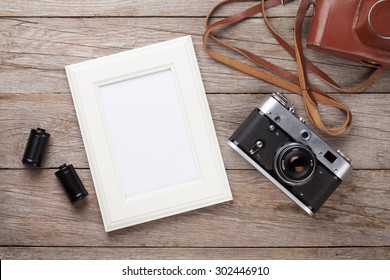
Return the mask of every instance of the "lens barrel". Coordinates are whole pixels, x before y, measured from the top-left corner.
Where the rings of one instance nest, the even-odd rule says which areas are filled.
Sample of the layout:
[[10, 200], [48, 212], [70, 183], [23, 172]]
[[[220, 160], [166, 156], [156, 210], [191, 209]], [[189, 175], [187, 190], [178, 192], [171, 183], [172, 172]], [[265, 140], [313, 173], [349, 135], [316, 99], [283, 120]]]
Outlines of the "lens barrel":
[[274, 165], [275, 171], [278, 176], [282, 181], [291, 186], [297, 186], [302, 185], [308, 182], [313, 176], [316, 165], [316, 157], [308, 146], [298, 143], [289, 143], [278, 150], [275, 157], [274, 161]]

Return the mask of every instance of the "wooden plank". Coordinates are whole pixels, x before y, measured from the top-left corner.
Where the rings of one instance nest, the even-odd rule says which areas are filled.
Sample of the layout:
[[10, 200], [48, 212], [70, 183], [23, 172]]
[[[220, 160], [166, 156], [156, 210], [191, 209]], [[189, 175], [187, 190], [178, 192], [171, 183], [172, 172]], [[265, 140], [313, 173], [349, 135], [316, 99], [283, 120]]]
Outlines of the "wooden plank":
[[0, 258], [3, 259], [69, 259], [73, 260], [80, 259], [112, 259], [117, 260], [130, 259], [134, 260], [139, 259], [198, 259], [202, 260], [207, 259], [224, 259], [257, 260], [261, 259], [268, 260], [274, 259], [279, 260], [281, 259], [286, 260], [292, 259], [305, 260], [329, 259], [333, 260], [338, 259], [386, 260], [390, 258], [390, 247], [351, 247], [329, 248], [145, 248], [123, 247], [118, 248], [74, 247], [70, 248], [66, 247], [0, 247]]
[[85, 200], [73, 205], [68, 200], [54, 174], [55, 170], [38, 170], [0, 170], [0, 218], [2, 222], [0, 229], [0, 246], [77, 246], [184, 247], [327, 247], [369, 246], [378, 247], [390, 247], [390, 192], [388, 185], [390, 178], [390, 171], [353, 171], [351, 175], [336, 191], [314, 218], [308, 216], [259, 173], [252, 170], [227, 171], [234, 199], [230, 202], [217, 205], [108, 233], [104, 232], [103, 226], [89, 170], [76, 170], [90, 194]]
[[[210, 93], [249, 93], [268, 92], [280, 90], [279, 88], [248, 76], [215, 61], [206, 54], [202, 46], [202, 36], [204, 29], [204, 18], [149, 18], [147, 26], [143, 18], [0, 18], [0, 92], [7, 93], [62, 93], [70, 91], [63, 66], [70, 64], [119, 52], [186, 35], [192, 35], [206, 91]], [[252, 51], [289, 70], [296, 71], [295, 62], [278, 46], [272, 37], [265, 29], [264, 23], [258, 19], [251, 19], [239, 25], [227, 30], [223, 37], [232, 43]], [[306, 54], [337, 81], [342, 85], [349, 86], [357, 83], [366, 76], [367, 70], [350, 62], [308, 50]], [[292, 36], [293, 18], [273, 19], [276, 28], [292, 43]], [[390, 81], [390, 73], [384, 73], [377, 82], [364, 91], [369, 92], [388, 92], [388, 85]], [[311, 77], [315, 85], [322, 85], [316, 78]], [[228, 53], [232, 57], [244, 61], [242, 57]]]
[[[178, 0], [172, 1], [134, 0], [130, 1], [124, 0], [106, 0], [102, 1], [96, 0], [85, 0], [81, 2], [74, 0], [61, 1], [51, 0], [38, 0], [34, 1], [22, 0], [17, 1], [5, 0], [0, 1], [0, 16], [6, 16], [49, 17], [57, 16], [64, 17], [95, 17], [99, 16], [112, 17], [134, 17], [148, 17], [152, 16], [171, 17], [186, 17], [191, 16], [204, 17], [213, 6], [221, 1], [219, 0], [208, 0], [196, 1]], [[279, 16], [290, 16], [295, 15], [298, 1], [284, 6], [276, 7], [269, 11], [270, 16], [278, 15]], [[230, 4], [217, 15], [229, 15], [242, 9], [256, 4], [256, 0], [249, 3]]]
[[[72, 100], [70, 94], [0, 94], [0, 159], [0, 168], [24, 168], [21, 161], [30, 130], [39, 126], [46, 129], [51, 135], [42, 167], [49, 168], [55, 168], [65, 162], [71, 163], [80, 168], [89, 168]], [[390, 94], [361, 94], [359, 95], [336, 95], [335, 97], [350, 107], [353, 115], [353, 128], [345, 135], [335, 138], [320, 134], [322, 138], [335, 148], [343, 150], [352, 160], [355, 169], [390, 169], [388, 142], [390, 135], [390, 112], [386, 110], [377, 110], [390, 102]], [[254, 108], [266, 95], [258, 94], [209, 94], [208, 99], [217, 134], [225, 163], [226, 169], [253, 169], [250, 165], [240, 157], [225, 143], [239, 125]], [[326, 123], [331, 124], [339, 123], [342, 118], [341, 114], [335, 110], [322, 108]], [[300, 114], [304, 116], [304, 111], [301, 97], [293, 94], [286, 95]]]

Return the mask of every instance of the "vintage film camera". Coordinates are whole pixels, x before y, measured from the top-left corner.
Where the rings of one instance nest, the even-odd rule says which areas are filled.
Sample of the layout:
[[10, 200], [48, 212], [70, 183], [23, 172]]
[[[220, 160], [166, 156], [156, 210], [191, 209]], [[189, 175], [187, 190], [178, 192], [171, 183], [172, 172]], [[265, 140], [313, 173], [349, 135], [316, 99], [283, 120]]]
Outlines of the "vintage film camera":
[[340, 151], [336, 151], [328, 145], [306, 126], [303, 118], [295, 114], [295, 109], [290, 106], [286, 98], [278, 93], [274, 93], [258, 105], [228, 140], [228, 144], [238, 153], [286, 194], [290, 198], [311, 216], [317, 211], [335, 190], [351, 169], [350, 161], [347, 156]]

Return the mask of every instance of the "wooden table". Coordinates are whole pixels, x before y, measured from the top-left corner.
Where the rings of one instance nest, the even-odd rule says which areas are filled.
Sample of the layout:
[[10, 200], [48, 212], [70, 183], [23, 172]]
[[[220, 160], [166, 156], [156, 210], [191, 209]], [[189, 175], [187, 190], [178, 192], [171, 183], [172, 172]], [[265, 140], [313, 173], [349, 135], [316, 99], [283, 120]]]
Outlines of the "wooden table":
[[[0, 217], [0, 258], [5, 259], [152, 259], [362, 259], [390, 259], [390, 76], [387, 72], [362, 93], [353, 95], [334, 93], [335, 97], [348, 105], [353, 114], [353, 127], [347, 134], [336, 138], [320, 135], [333, 146], [344, 151], [352, 160], [354, 169], [314, 218], [308, 216], [259, 173], [227, 146], [226, 140], [258, 102], [271, 92], [283, 90], [231, 69], [209, 58], [201, 46], [205, 14], [219, 0], [201, 1], [174, 0], [156, 1], [73, 0], [63, 1], [47, 0], [27, 1], [1, 0], [0, 5]], [[104, 231], [87, 160], [64, 69], [66, 65], [131, 49], [178, 37], [183, 35], [192, 35], [212, 115], [234, 197], [233, 201], [108, 233]], [[259, 18], [253, 18], [226, 31], [224, 37], [231, 42], [249, 49], [290, 70], [295, 70], [294, 62], [275, 43]], [[355, 64], [308, 50], [306, 55], [343, 85], [350, 86], [367, 76], [367, 70]], [[30, 129], [40, 126], [52, 134], [43, 165], [40, 169], [29, 168], [20, 163]], [[72, 162], [90, 194], [86, 200], [76, 205], [70, 204], [54, 174], [58, 165]], [[297, 2], [271, 9], [272, 22], [283, 35], [292, 40], [292, 29]], [[329, 124], [341, 123], [342, 116], [337, 110], [321, 107], [325, 121]], [[299, 112], [304, 115], [301, 96], [285, 93]], [[217, 16], [229, 15], [246, 5], [240, 4], [222, 10]], [[311, 77], [315, 84], [321, 84], [315, 78]]]

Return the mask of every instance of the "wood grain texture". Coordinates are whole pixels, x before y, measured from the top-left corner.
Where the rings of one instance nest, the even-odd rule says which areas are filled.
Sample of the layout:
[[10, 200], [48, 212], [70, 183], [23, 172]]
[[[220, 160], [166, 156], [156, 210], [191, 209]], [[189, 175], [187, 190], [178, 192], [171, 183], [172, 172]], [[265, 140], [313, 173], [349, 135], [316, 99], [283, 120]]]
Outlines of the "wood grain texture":
[[[74, 0], [61, 1], [53, 0], [39, 0], [35, 1], [23, 0], [14, 1], [8, 0], [2, 0], [0, 3], [0, 16], [14, 16], [51, 17], [55, 16], [68, 17], [131, 17], [204, 17], [211, 8], [216, 4], [220, 2], [219, 0], [202, 0], [198, 1], [176, 0], [105, 0], [101, 1], [97, 0], [85, 0], [82, 2]], [[297, 2], [293, 2], [288, 5], [276, 7], [269, 11], [270, 16], [290, 16], [294, 15], [297, 6]], [[248, 3], [232, 4], [220, 11], [217, 15], [229, 15], [236, 12], [244, 7], [248, 7], [256, 4], [256, 0]]]
[[[114, 0], [59, 1], [55, 0], [20, 1], [2, 0], [0, 6], [0, 219], [0, 259], [390, 259], [390, 109], [390, 72], [382, 74], [379, 79], [362, 93], [354, 95], [333, 94], [353, 112], [353, 127], [346, 135], [334, 138], [321, 135], [331, 146], [341, 149], [351, 158], [354, 169], [314, 218], [309, 217], [258, 172], [231, 150], [225, 143], [236, 128], [266, 94], [280, 89], [257, 79], [249, 77], [211, 59], [203, 50], [202, 41], [205, 14], [220, 0], [185, 1], [181, 0]], [[67, 65], [175, 38], [184, 35], [192, 36], [214, 123], [234, 197], [233, 201], [158, 220], [105, 234], [75, 111], [64, 69]], [[233, 44], [250, 50], [288, 70], [296, 71], [295, 63], [277, 44], [258, 17], [254, 17], [236, 26], [227, 28], [215, 34]], [[357, 64], [305, 49], [306, 55], [342, 85], [350, 87], [367, 76], [367, 70]], [[23, 166], [21, 160], [30, 128], [44, 127], [52, 134], [41, 170]], [[54, 173], [59, 165], [66, 162], [74, 164], [90, 195], [79, 204], [70, 204]], [[272, 9], [268, 12], [274, 27], [293, 44], [292, 31], [298, 0], [293, 3]], [[336, 109], [320, 106], [327, 124], [340, 124], [342, 116]], [[215, 20], [243, 9], [255, 2], [230, 5], [216, 14]], [[300, 114], [304, 115], [301, 96], [286, 93]], [[212, 45], [224, 54], [245, 61], [241, 57]], [[309, 75], [313, 83], [333, 92], [314, 77]], [[306, 19], [304, 32], [306, 38], [310, 18]]]
[[145, 248], [123, 247], [118, 248], [86, 247], [27, 247], [0, 247], [0, 259], [7, 259], [91, 259], [115, 259], [119, 260], [128, 259], [134, 260], [141, 259], [175, 259], [190, 260], [195, 259], [206, 260], [211, 259], [270, 260], [274, 259], [279, 260], [307, 260], [330, 259], [335, 260], [339, 259], [382, 260], [388, 260], [390, 257], [390, 247], [350, 247], [328, 248]]
[[[80, 168], [89, 168], [74, 107], [70, 94], [2, 94], [0, 96], [0, 111], [3, 116], [0, 120], [0, 159], [0, 168], [24, 168], [21, 160], [28, 137], [31, 128], [42, 127], [52, 134], [45, 155], [43, 168], [55, 168], [65, 162], [70, 162]], [[353, 127], [346, 135], [336, 138], [331, 137], [320, 134], [331, 146], [342, 150], [351, 158], [355, 169], [390, 169], [390, 161], [389, 143], [390, 135], [390, 111], [386, 108], [378, 110], [384, 104], [390, 104], [390, 95], [368, 94], [360, 94], [358, 95], [337, 95], [335, 96], [349, 106], [353, 115]], [[226, 169], [252, 169], [249, 164], [236, 154], [226, 143], [232, 133], [261, 100], [267, 96], [262, 94], [209, 94], [208, 99], [214, 123], [225, 163]], [[331, 108], [323, 108], [325, 122], [331, 124], [340, 122], [343, 116]], [[290, 102], [296, 105], [297, 111], [304, 115], [304, 111], [301, 97], [294, 94], [288, 94]]]
[[[143, 18], [2, 18], [0, 22], [0, 92], [11, 93], [63, 93], [69, 91], [64, 69], [65, 65], [71, 64], [171, 39], [185, 35], [192, 35], [206, 91], [210, 93], [258, 93], [280, 91], [278, 87], [268, 84], [258, 79], [248, 76], [226, 66], [216, 62], [205, 53], [202, 46], [202, 36], [204, 29], [204, 18], [198, 18], [149, 18], [146, 26]], [[234, 44], [250, 50], [291, 71], [296, 71], [295, 62], [278, 46], [276, 42], [266, 30], [263, 22], [258, 19], [251, 19], [238, 26], [233, 27], [224, 33], [223, 38]], [[310, 59], [315, 62], [335, 79], [340, 84], [346, 86], [354, 85], [367, 76], [367, 70], [355, 64], [322, 54], [307, 50], [307, 54]], [[292, 36], [293, 18], [271, 20], [282, 34], [292, 42]], [[390, 73], [384, 73], [377, 82], [365, 90], [365, 92], [387, 92], [390, 81]], [[245, 59], [231, 53], [223, 52], [242, 61]], [[323, 86], [315, 77], [311, 77], [314, 84]]]
[[335, 192], [314, 218], [308, 216], [263, 176], [254, 170], [245, 170], [227, 171], [234, 199], [233, 201], [131, 227], [108, 233], [104, 232], [100, 214], [89, 170], [85, 169], [77, 170], [90, 195], [86, 200], [74, 205], [70, 204], [54, 174], [54, 170], [46, 169], [42, 170], [0, 170], [0, 179], [2, 183], [0, 191], [0, 216], [3, 224], [0, 230], [0, 245], [7, 246], [124, 246], [143, 247], [303, 247], [352, 246], [390, 246], [390, 192], [388, 185], [390, 174], [386, 171], [353, 171], [350, 177]]

